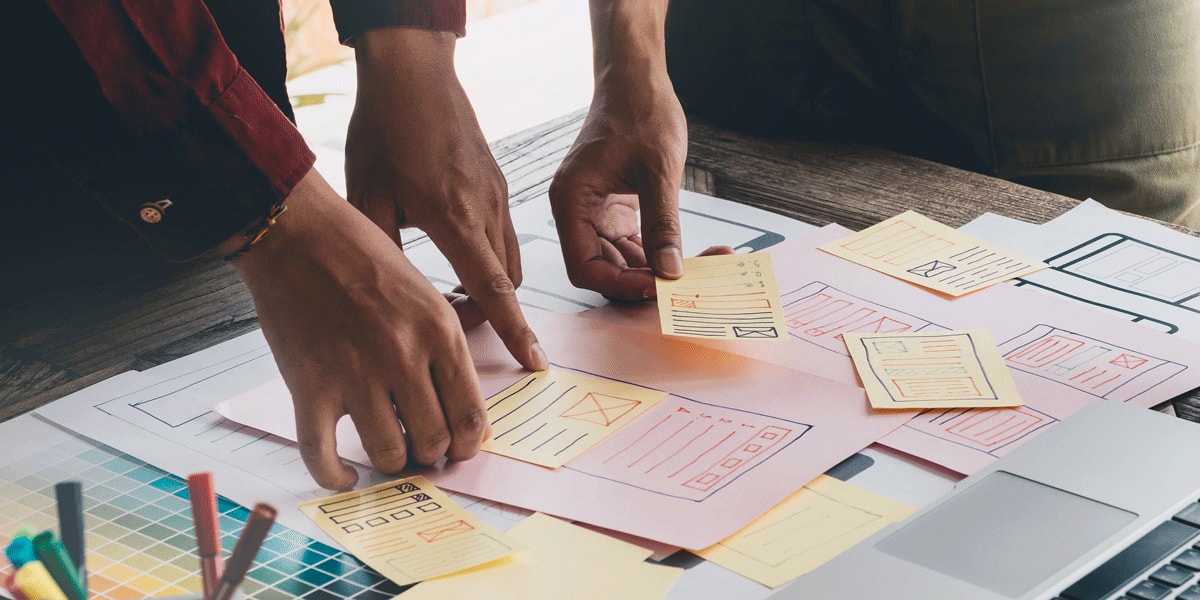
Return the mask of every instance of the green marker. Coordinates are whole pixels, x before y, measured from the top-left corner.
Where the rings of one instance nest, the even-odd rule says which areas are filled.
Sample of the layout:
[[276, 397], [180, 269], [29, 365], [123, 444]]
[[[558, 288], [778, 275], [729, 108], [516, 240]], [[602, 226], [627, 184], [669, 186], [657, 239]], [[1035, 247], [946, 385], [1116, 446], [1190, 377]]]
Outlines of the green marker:
[[52, 531], [46, 531], [36, 535], [33, 539], [34, 552], [63, 592], [70, 598], [76, 600], [87, 600], [87, 593], [79, 577], [79, 572], [71, 560], [66, 548], [56, 537]]

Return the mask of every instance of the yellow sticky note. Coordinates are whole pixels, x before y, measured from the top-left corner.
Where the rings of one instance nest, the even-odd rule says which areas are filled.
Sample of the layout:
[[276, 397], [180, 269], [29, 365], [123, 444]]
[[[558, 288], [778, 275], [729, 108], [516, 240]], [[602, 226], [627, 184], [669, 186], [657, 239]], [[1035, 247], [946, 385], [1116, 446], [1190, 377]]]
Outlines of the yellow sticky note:
[[884, 409], [971, 407], [1009, 407], [1023, 405], [1014, 382], [994, 341], [986, 330], [933, 332], [877, 334], [843, 333], [845, 344], [873, 407]]
[[914, 512], [914, 508], [871, 493], [828, 476], [821, 475], [737, 533], [717, 544], [696, 553], [701, 557], [772, 588], [776, 588], [797, 577], [813, 570], [887, 525], [900, 521]]
[[536, 513], [510, 529], [509, 534], [528, 548], [500, 562], [424, 582], [403, 593], [399, 600], [459, 598], [487, 598], [491, 600], [557, 600], [563, 598], [662, 598], [680, 574], [679, 569], [644, 562], [650, 551], [540, 513]]
[[302, 502], [298, 507], [354, 556], [397, 584], [404, 585], [455, 572], [500, 559], [522, 547], [505, 534], [478, 519], [454, 502], [423, 477], [418, 476], [324, 498]]
[[666, 397], [666, 392], [551, 365], [548, 370], [533, 373], [488, 399], [487, 408], [493, 436], [482, 445], [483, 450], [551, 468], [560, 467], [629, 422]]
[[753, 253], [689, 258], [684, 260], [684, 276], [677, 280], [657, 279], [657, 293], [661, 327], [664, 334], [712, 339], [783, 340], [786, 334], [781, 301], [769, 253]]
[[912, 211], [908, 211], [859, 232], [819, 247], [823, 251], [923, 287], [955, 297], [1046, 268], [1045, 264], [988, 244]]

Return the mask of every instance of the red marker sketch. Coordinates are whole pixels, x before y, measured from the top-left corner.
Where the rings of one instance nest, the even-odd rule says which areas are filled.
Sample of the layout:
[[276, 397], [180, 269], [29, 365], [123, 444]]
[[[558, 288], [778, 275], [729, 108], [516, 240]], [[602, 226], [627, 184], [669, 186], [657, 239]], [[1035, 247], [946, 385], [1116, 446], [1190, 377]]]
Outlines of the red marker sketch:
[[592, 392], [588, 392], [576, 403], [560, 414], [561, 417], [580, 420], [608, 427], [642, 403], [637, 400], [613, 396]]
[[1028, 437], [1059, 420], [1027, 406], [1009, 408], [943, 409], [928, 410], [919, 414], [907, 423], [907, 427], [952, 443], [996, 456], [1000, 450]]
[[936, 253], [953, 245], [953, 242], [922, 230], [916, 226], [901, 219], [868, 235], [855, 238], [841, 245], [845, 249], [889, 264], [902, 265]]
[[975, 341], [969, 333], [935, 333], [896, 337], [883, 334], [879, 337], [865, 337], [860, 340], [866, 351], [867, 366], [894, 402], [929, 401], [952, 401], [998, 399], [998, 393], [990, 381], [979, 356]]
[[999, 345], [1001, 352], [1010, 367], [1069, 386], [1097, 397], [1121, 401], [1129, 401], [1186, 370], [1186, 366], [1145, 353], [1121, 347], [1093, 338], [1041, 324]]
[[430, 543], [458, 535], [474, 531], [474, 527], [466, 521], [459, 520], [448, 524], [444, 524], [431, 528], [417, 532], [418, 536], [425, 541]]
[[601, 445], [574, 460], [565, 467], [661, 494], [696, 501], [702, 501], [798, 439], [811, 429], [810, 425], [735, 409], [707, 404], [676, 396], [669, 396], [640, 418], [618, 431]]
[[843, 333], [889, 333], [911, 331], [936, 331], [950, 329], [913, 315], [860, 298], [820, 282], [813, 282], [783, 296], [785, 321], [791, 336], [844, 356], [848, 356], [842, 336]]

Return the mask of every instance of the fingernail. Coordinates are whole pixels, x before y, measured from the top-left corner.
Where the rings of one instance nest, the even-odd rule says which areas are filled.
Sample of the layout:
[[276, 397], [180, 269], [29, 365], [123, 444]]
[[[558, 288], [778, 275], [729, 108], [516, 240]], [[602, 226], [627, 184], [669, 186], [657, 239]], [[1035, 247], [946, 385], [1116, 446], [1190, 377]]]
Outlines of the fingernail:
[[536, 370], [545, 370], [549, 365], [548, 358], [540, 344], [535, 342], [531, 347], [531, 349]]
[[673, 277], [677, 278], [683, 275], [682, 255], [679, 249], [675, 247], [668, 247], [659, 250], [655, 257], [655, 267], [659, 274], [666, 277]]

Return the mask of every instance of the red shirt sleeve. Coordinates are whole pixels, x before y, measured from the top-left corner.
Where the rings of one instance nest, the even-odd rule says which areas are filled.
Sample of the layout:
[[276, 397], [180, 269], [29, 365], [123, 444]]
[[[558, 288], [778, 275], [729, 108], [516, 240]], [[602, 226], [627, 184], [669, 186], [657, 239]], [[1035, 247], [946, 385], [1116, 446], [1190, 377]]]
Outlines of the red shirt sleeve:
[[383, 27], [412, 27], [454, 32], [459, 37], [465, 36], [466, 13], [464, 0], [330, 0], [340, 41], [345, 45], [352, 46], [354, 38], [367, 30]]
[[[212, 247], [266, 215], [270, 207], [286, 196], [316, 160], [292, 123], [242, 67], [225, 42], [207, 7], [199, 0], [47, 0], [93, 73], [105, 99], [133, 132], [139, 143], [122, 145], [130, 154], [126, 157], [70, 157], [58, 162], [119, 218], [127, 222], [163, 254], [174, 259], [188, 259]], [[158, 215], [147, 217], [147, 204], [158, 208]]]

